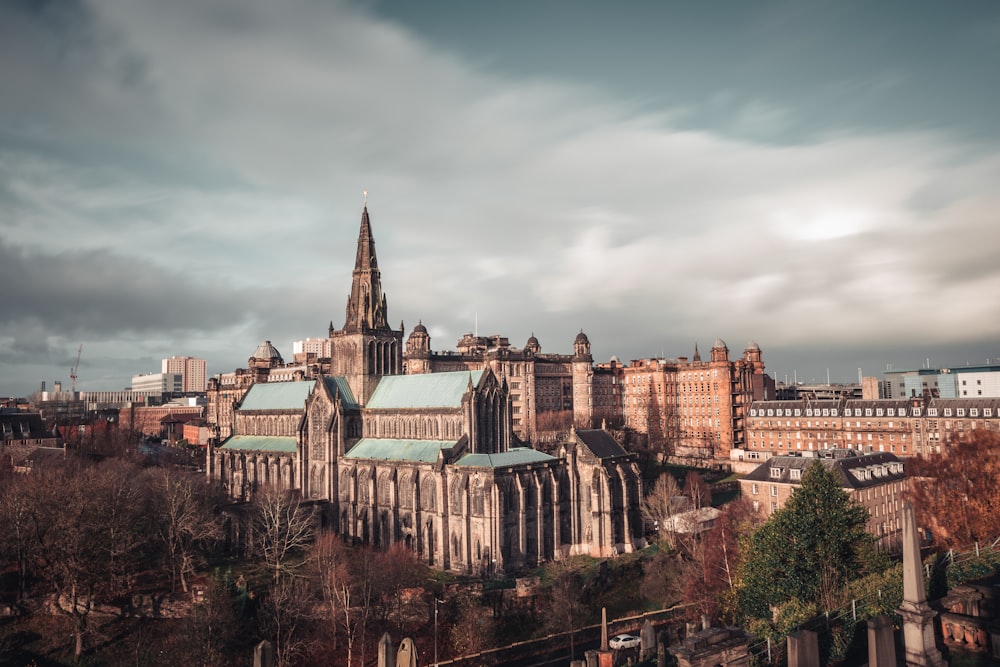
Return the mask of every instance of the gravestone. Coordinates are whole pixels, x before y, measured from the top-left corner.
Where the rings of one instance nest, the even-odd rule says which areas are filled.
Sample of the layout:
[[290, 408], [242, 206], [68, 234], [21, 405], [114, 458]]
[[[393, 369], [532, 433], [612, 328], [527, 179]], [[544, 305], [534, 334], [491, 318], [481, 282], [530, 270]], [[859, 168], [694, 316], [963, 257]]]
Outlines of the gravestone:
[[816, 632], [808, 630], [800, 630], [787, 635], [788, 667], [820, 667], [818, 640], [818, 636]]
[[378, 644], [378, 667], [395, 667], [395, 654], [390, 636], [386, 631], [381, 638]]
[[893, 625], [891, 619], [885, 615], [879, 615], [868, 620], [868, 657], [869, 667], [896, 667], [896, 655]]
[[254, 652], [253, 663], [253, 667], [273, 667], [275, 658], [272, 644], [267, 640], [263, 640], [255, 646]]
[[417, 649], [412, 639], [407, 637], [402, 640], [396, 655], [396, 667], [418, 667]]
[[647, 619], [644, 623], [640, 632], [640, 660], [646, 660], [656, 655], [656, 632], [651, 622]]

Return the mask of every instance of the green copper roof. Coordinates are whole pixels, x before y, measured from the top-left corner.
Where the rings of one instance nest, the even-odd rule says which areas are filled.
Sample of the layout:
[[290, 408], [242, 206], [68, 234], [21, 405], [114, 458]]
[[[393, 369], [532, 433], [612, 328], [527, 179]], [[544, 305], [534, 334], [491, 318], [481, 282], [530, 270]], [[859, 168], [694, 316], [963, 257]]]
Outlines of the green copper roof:
[[459, 408], [470, 381], [476, 387], [485, 371], [477, 370], [382, 377], [366, 407], [370, 409], [441, 408]]
[[455, 446], [455, 441], [389, 439], [367, 438], [361, 440], [346, 453], [346, 458], [423, 462], [435, 462], [441, 449]]
[[558, 459], [543, 452], [529, 448], [513, 448], [507, 452], [495, 454], [468, 454], [457, 461], [454, 465], [461, 466], [491, 468], [499, 468], [553, 461]]
[[230, 437], [218, 449], [245, 451], [260, 451], [293, 453], [297, 451], [296, 437], [265, 436], [238, 435]]
[[344, 405], [347, 409], [357, 409], [359, 406], [356, 401], [346, 378], [342, 376], [324, 376], [324, 381], [331, 394], [335, 395], [339, 392]]
[[315, 381], [308, 381], [263, 383], [255, 383], [249, 390], [239, 406], [238, 411], [283, 410], [302, 410], [306, 400], [315, 386]]

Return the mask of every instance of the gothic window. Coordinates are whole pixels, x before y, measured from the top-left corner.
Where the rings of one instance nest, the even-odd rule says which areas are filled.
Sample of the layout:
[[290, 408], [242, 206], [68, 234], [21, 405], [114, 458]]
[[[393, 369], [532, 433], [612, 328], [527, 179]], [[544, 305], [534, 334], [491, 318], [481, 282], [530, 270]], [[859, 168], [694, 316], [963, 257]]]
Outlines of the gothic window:
[[420, 503], [421, 509], [431, 511], [436, 510], [436, 483], [432, 476], [427, 476], [422, 480], [420, 488]]
[[464, 478], [458, 478], [453, 480], [450, 488], [451, 492], [451, 511], [456, 514], [461, 514], [463, 510], [463, 501], [467, 486], [467, 480]]
[[413, 486], [411, 474], [404, 474], [399, 478], [397, 484], [398, 502], [399, 508], [411, 509], [413, 506]]
[[368, 470], [360, 471], [358, 478], [358, 502], [364, 503], [368, 503], [370, 500], [369, 477], [370, 473]]
[[472, 484], [471, 507], [471, 514], [478, 516], [484, 516], [484, 492], [482, 480], [476, 478]]
[[384, 472], [379, 475], [378, 482], [377, 502], [382, 505], [387, 505], [391, 504], [391, 481], [389, 473]]

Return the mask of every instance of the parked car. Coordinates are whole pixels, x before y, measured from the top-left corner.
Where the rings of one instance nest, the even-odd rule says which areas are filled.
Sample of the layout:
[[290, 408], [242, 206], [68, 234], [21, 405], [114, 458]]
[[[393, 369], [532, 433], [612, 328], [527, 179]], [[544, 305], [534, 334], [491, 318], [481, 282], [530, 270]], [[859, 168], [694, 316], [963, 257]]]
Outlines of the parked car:
[[627, 634], [621, 634], [616, 636], [609, 641], [609, 645], [611, 649], [625, 649], [639, 647], [641, 641], [639, 637]]

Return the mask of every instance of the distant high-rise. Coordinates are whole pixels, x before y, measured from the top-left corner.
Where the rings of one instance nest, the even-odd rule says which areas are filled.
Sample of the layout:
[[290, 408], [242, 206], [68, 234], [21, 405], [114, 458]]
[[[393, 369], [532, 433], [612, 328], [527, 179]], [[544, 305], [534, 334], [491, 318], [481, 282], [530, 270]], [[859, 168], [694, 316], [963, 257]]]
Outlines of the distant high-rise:
[[167, 359], [163, 359], [161, 372], [167, 374], [178, 374], [182, 376], [182, 392], [206, 392], [207, 378], [207, 365], [206, 360], [185, 356], [179, 357], [175, 356]]

